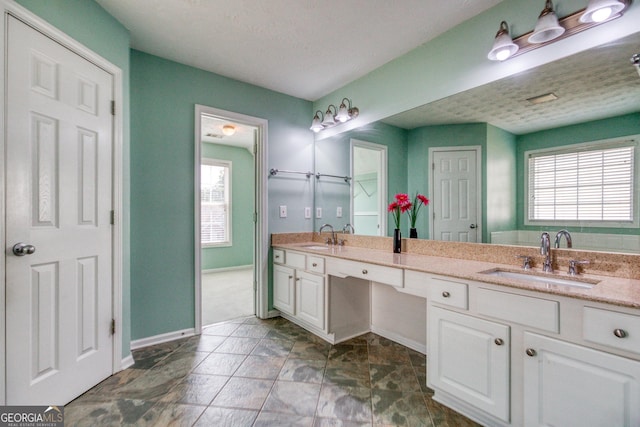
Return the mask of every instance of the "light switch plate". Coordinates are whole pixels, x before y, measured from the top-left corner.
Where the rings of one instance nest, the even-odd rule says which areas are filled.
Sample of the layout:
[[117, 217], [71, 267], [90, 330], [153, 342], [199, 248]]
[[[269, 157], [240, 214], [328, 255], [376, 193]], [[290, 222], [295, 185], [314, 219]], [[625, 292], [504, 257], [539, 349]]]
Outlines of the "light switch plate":
[[280, 205], [279, 210], [279, 217], [282, 218], [286, 218], [287, 216], [287, 206], [285, 205]]
[[322, 217], [322, 209], [321, 207], [317, 207], [316, 210], [316, 217], [317, 219], [321, 219]]
[[310, 219], [311, 217], [311, 208], [309, 207], [305, 207], [304, 212], [304, 218], [306, 219]]
[[341, 218], [342, 216], [342, 207], [340, 206], [338, 206], [336, 210], [336, 216], [337, 218]]

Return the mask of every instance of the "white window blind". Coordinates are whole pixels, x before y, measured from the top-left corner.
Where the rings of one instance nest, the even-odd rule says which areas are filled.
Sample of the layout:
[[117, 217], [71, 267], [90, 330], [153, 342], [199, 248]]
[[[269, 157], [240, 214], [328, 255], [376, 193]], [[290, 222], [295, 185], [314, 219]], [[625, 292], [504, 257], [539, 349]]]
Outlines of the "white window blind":
[[634, 220], [634, 146], [621, 146], [599, 149], [586, 149], [569, 152], [546, 152], [530, 153], [528, 158], [529, 184], [528, 192], [529, 198], [528, 214], [529, 220], [550, 221], [562, 220], [567, 221], [593, 221], [630, 222]]
[[230, 187], [229, 183], [231, 163], [207, 159], [201, 166], [201, 245], [211, 245], [226, 244], [230, 242]]

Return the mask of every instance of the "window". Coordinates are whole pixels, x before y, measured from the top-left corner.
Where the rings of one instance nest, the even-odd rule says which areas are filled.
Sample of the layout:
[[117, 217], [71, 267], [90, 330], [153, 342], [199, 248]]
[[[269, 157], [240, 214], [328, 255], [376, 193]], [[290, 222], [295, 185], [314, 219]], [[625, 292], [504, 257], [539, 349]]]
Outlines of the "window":
[[231, 245], [231, 221], [230, 217], [231, 207], [231, 189], [230, 185], [231, 167], [231, 162], [204, 158], [202, 161], [201, 168], [201, 189], [200, 193], [201, 201], [201, 244], [204, 246], [226, 246]]
[[543, 223], [565, 225], [574, 225], [579, 222], [583, 225], [609, 227], [618, 227], [633, 226], [637, 218], [637, 210], [635, 204], [635, 178], [634, 174], [636, 159], [635, 141], [629, 140], [615, 143], [574, 145], [558, 150], [538, 150], [525, 153], [528, 172], [528, 224]]

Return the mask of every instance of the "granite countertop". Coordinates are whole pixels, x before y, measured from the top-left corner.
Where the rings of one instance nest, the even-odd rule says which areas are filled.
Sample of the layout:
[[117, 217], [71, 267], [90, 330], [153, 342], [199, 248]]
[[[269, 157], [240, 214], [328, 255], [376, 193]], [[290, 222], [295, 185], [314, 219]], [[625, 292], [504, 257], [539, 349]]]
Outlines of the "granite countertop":
[[500, 269], [523, 273], [527, 273], [514, 264], [500, 264], [482, 261], [408, 253], [396, 254], [389, 250], [372, 249], [353, 246], [326, 246], [326, 249], [316, 249], [305, 247], [312, 245], [318, 247], [324, 246], [321, 242], [308, 241], [292, 243], [273, 243], [273, 247], [293, 250], [325, 256], [338, 258], [447, 276], [487, 283], [598, 302], [640, 309], [640, 280], [591, 274], [581, 274], [577, 276], [569, 276], [565, 270], [557, 270], [552, 273], [542, 273], [540, 268], [529, 269], [528, 274], [550, 274], [553, 278], [584, 281], [588, 283], [597, 283], [591, 288], [583, 288], [572, 286], [556, 285], [488, 275], [481, 272], [491, 270]]

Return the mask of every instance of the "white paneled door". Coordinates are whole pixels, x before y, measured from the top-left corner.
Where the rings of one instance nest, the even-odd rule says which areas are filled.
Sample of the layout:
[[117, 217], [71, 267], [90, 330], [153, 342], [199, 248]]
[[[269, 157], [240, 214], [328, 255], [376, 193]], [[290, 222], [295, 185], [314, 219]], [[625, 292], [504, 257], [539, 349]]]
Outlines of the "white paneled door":
[[8, 18], [7, 81], [6, 206], [6, 352], [7, 404], [65, 404], [112, 373], [113, 343], [111, 328], [112, 314], [112, 231], [111, 220], [112, 200], [112, 75], [16, 19]]
[[433, 193], [432, 199], [433, 219], [433, 239], [449, 241], [476, 242], [480, 240], [479, 229], [478, 201], [479, 189], [477, 160], [479, 152], [475, 150], [449, 150], [432, 151]]

